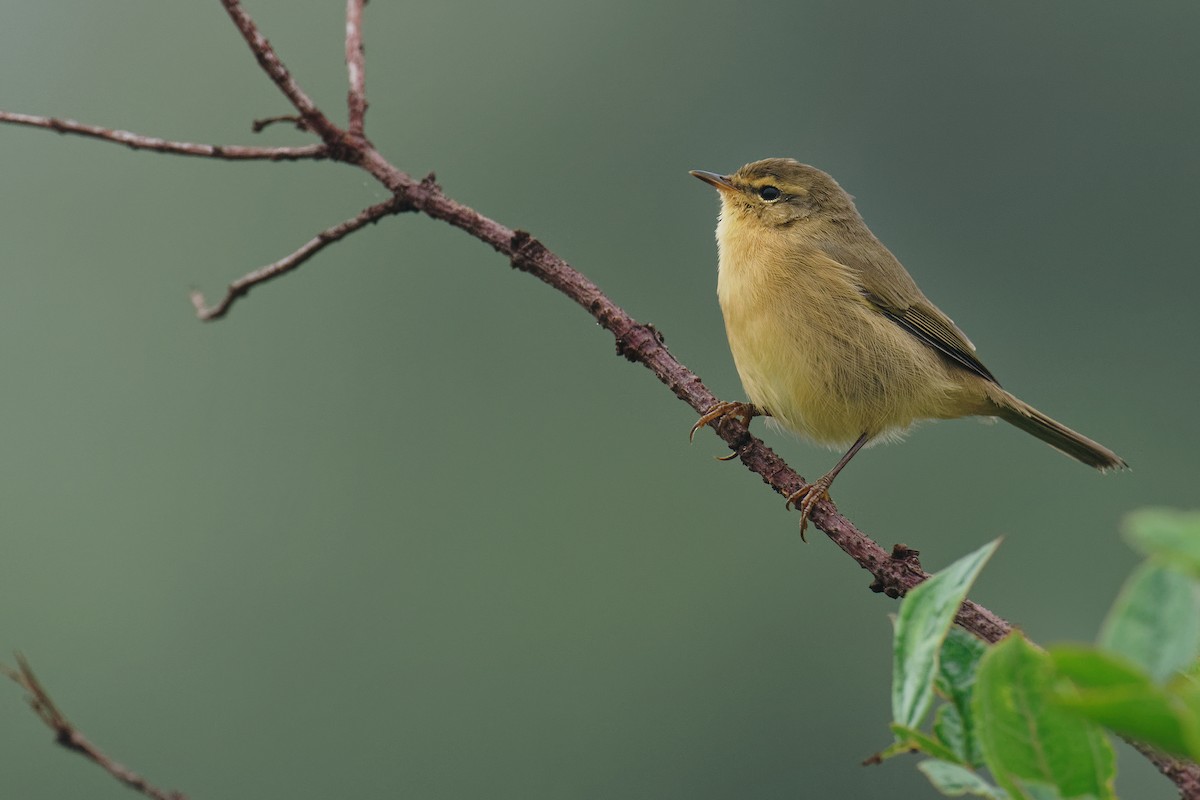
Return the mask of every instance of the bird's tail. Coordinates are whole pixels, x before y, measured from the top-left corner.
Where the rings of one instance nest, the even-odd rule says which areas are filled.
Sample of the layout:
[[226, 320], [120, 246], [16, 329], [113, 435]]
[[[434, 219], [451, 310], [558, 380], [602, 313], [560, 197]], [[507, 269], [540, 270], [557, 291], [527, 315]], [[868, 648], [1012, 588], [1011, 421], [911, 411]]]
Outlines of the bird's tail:
[[1042, 413], [1005, 391], [988, 392], [996, 408], [995, 415], [1085, 464], [1102, 471], [1127, 468], [1127, 463], [1115, 453], [1102, 445], [1074, 431]]

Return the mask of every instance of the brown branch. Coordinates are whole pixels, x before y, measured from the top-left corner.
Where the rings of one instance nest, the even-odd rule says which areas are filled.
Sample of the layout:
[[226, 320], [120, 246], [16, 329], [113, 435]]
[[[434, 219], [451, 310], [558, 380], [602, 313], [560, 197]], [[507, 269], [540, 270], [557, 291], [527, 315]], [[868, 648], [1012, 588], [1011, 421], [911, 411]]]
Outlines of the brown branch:
[[305, 132], [308, 130], [303, 120], [298, 116], [291, 114], [285, 115], [278, 115], [254, 120], [251, 127], [253, 132], [260, 133], [268, 127], [277, 124], [288, 123], [294, 126], [298, 130]]
[[346, 135], [328, 119], [295, 81], [268, 41], [259, 31], [255, 23], [241, 7], [239, 0], [221, 0], [222, 4], [247, 43], [261, 67], [300, 114], [306, 127], [338, 151], [332, 155], [339, 158], [341, 149], [336, 147]]
[[252, 147], [228, 145], [212, 145], [171, 141], [116, 129], [109, 129], [77, 122], [73, 120], [0, 111], [0, 122], [46, 129], [65, 134], [74, 134], [124, 145], [136, 150], [148, 150], [172, 154], [230, 160], [320, 160], [329, 158], [328, 148], [322, 144], [299, 147]]
[[347, 0], [346, 25], [346, 43], [345, 47], [349, 86], [348, 93], [348, 130], [351, 136], [359, 138], [364, 136], [365, 115], [368, 105], [365, 92], [365, 58], [362, 33], [362, 13], [366, 0]]
[[214, 306], [208, 307], [202, 293], [195, 291], [190, 295], [198, 317], [205, 322], [223, 318], [235, 301], [248, 294], [252, 288], [294, 270], [321, 250], [368, 224], [376, 222], [385, 216], [412, 210], [407, 201], [399, 196], [394, 196], [387, 200], [367, 208], [354, 217], [323, 231], [288, 256], [243, 276], [229, 284], [223, 298]]
[[15, 670], [0, 664], [0, 670], [11, 679], [23, 687], [28, 694], [28, 702], [42, 721], [54, 732], [56, 743], [71, 751], [79, 754], [101, 767], [113, 777], [133, 789], [154, 800], [187, 800], [184, 794], [155, 787], [135, 772], [114, 761], [92, 744], [65, 716], [58, 708], [34, 674], [28, 662], [19, 653], [15, 655], [19, 667]]
[[1182, 800], [1197, 800], [1200, 796], [1200, 774], [1195, 763], [1186, 760], [1173, 758], [1151, 748], [1146, 745], [1128, 738], [1121, 737], [1154, 764], [1162, 774], [1174, 783], [1179, 791]]

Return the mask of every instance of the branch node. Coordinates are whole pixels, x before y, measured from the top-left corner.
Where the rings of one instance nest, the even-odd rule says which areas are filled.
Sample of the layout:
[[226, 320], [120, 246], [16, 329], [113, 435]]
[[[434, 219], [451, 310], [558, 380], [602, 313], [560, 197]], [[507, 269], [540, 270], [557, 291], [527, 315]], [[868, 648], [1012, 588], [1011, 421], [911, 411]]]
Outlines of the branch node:
[[881, 578], [876, 577], [869, 586], [869, 590], [875, 593], [882, 593], [886, 596], [892, 599], [900, 599], [903, 595], [901, 590], [894, 586], [885, 584]]
[[357, 165], [362, 162], [365, 139], [346, 132], [340, 132], [335, 135], [325, 137], [330, 159], [336, 161], [353, 165]]
[[512, 267], [527, 272], [546, 256], [548, 251], [536, 238], [526, 231], [518, 229], [513, 234], [509, 242], [511, 252], [510, 261]]
[[645, 360], [655, 344], [661, 346], [665, 343], [665, 339], [661, 332], [651, 323], [638, 323], [615, 335], [616, 353], [632, 362], [637, 363]]
[[912, 576], [918, 576], [918, 583], [926, 577], [918, 558], [920, 552], [903, 544], [895, 544], [886, 562], [874, 564], [870, 569], [875, 578], [869, 587], [872, 592], [884, 594], [893, 599], [901, 598], [916, 584], [911, 580]]

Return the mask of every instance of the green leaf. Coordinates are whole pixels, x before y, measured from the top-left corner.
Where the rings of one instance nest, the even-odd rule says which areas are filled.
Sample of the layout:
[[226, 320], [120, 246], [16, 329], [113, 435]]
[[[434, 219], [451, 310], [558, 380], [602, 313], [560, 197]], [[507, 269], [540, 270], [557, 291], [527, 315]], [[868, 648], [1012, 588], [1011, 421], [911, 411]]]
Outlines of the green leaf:
[[1181, 689], [1194, 687], [1195, 683], [1181, 677], [1186, 683], [1173, 684], [1166, 687], [1154, 683], [1144, 671], [1114, 654], [1079, 646], [1060, 646], [1052, 649], [1050, 655], [1060, 675], [1068, 680], [1055, 688], [1057, 702], [1118, 733], [1174, 754], [1195, 759], [1200, 755], [1200, 719]]
[[975, 671], [979, 661], [987, 650], [987, 644], [972, 634], [960, 628], [951, 628], [942, 648], [936, 687], [949, 697], [969, 694], [975, 679]]
[[934, 719], [933, 731], [937, 739], [956, 754], [955, 762], [975, 767], [981, 765], [971, 759], [971, 745], [975, 740], [973, 733], [966, 727], [962, 715], [954, 705], [947, 703], [937, 708]]
[[1200, 512], [1194, 511], [1187, 512], [1164, 509], [1149, 508], [1134, 512], [1127, 517], [1124, 525], [1126, 538], [1134, 548], [1147, 555], [1163, 557], [1172, 563], [1188, 569], [1194, 574], [1200, 575]]
[[917, 766], [926, 776], [934, 787], [944, 795], [957, 797], [967, 795], [982, 797], [992, 800], [1007, 800], [1007, 794], [1001, 789], [990, 784], [976, 773], [958, 764], [932, 759], [927, 759], [920, 762]]
[[[1021, 781], [1020, 784], [1023, 794], [1031, 800], [1064, 800], [1063, 796], [1056, 787], [1045, 783]], [[1094, 796], [1090, 795], [1080, 795], [1069, 800], [1094, 800]]]
[[970, 702], [978, 662], [986, 651], [987, 645], [976, 637], [959, 628], [951, 628], [941, 650], [938, 673], [935, 684], [938, 691], [949, 703], [939, 708], [935, 717], [934, 730], [941, 741], [954, 750], [962, 762], [977, 767], [982, 766], [982, 757], [974, 730], [975, 725]]
[[[1178, 674], [1166, 687], [1171, 696], [1180, 702], [1192, 719], [1196, 720], [1194, 724], [1196, 730], [1200, 732], [1200, 683], [1194, 673]], [[1200, 745], [1194, 745], [1192, 759], [1200, 762]], [[1199, 732], [1196, 738], [1200, 738]]]
[[893, 659], [894, 663], [892, 694], [893, 717], [897, 725], [917, 729], [928, 713], [933, 700], [933, 683], [938, 670], [939, 653], [955, 616], [970, 586], [998, 545], [996, 540], [957, 561], [911, 590], [901, 605], [895, 628]]
[[1016, 632], [989, 649], [979, 664], [973, 698], [973, 708], [986, 764], [998, 783], [1015, 798], [1032, 798], [1042, 796], [1038, 783], [1053, 787], [1064, 799], [1091, 795], [1100, 800], [1116, 800], [1112, 784], [1115, 773], [1115, 759], [1110, 743], [1097, 726], [1053, 703], [1055, 675], [1052, 657], [1031, 645]]
[[1099, 638], [1099, 646], [1123, 656], [1141, 666], [1157, 681], [1164, 681], [1176, 672], [1188, 669], [1196, 659], [1200, 646], [1200, 598], [1195, 581], [1184, 573], [1151, 560], [1140, 566], [1126, 582], [1108, 615]]
[[936, 759], [956, 763], [962, 763], [956, 754], [935, 738], [919, 730], [892, 723], [891, 729], [897, 741], [881, 754], [881, 761], [904, 752], [921, 752]]

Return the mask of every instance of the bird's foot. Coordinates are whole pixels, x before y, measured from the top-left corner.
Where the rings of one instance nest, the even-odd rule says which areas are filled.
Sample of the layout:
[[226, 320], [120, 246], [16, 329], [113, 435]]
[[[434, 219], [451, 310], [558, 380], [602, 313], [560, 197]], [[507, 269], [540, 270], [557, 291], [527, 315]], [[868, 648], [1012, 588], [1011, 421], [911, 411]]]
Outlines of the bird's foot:
[[[710, 424], [719, 422], [726, 417], [732, 417], [741, 421], [743, 425], [748, 427], [752, 418], [762, 413], [751, 403], [724, 401], [716, 404], [705, 412], [694, 425], [689, 434], [689, 441], [693, 440], [696, 432], [703, 427]], [[736, 451], [726, 456], [717, 457], [717, 460], [727, 461], [736, 457]]]
[[689, 441], [693, 440], [696, 432], [705, 426], [718, 421], [726, 417], [732, 417], [740, 420], [744, 426], [749, 426], [751, 419], [760, 413], [753, 404], [742, 402], [723, 401], [717, 403], [706, 411], [692, 427], [689, 436]]
[[785, 508], [795, 507], [801, 513], [800, 526], [801, 541], [807, 541], [805, 533], [810, 515], [816, 504], [822, 500], [831, 500], [828, 489], [833, 480], [827, 475], [810, 484], [805, 485], [787, 497]]

